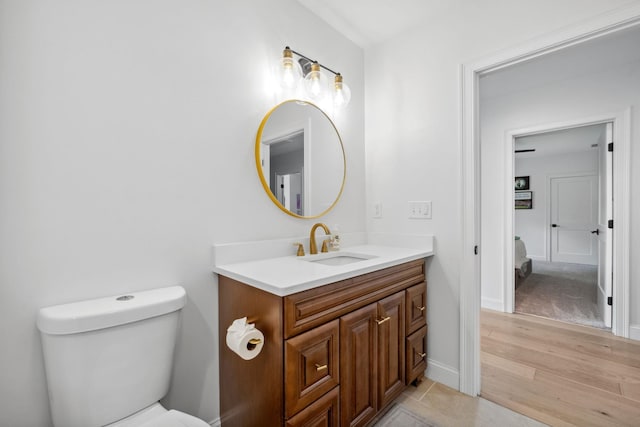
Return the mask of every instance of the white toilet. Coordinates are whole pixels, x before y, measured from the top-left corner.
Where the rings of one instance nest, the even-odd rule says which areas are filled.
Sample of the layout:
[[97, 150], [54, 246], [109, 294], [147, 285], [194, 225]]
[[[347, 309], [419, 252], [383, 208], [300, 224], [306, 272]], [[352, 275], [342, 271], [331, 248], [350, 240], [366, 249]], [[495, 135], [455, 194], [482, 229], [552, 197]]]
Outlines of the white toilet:
[[56, 427], [166, 427], [209, 427], [204, 421], [181, 412], [163, 408], [158, 401], [168, 392], [180, 310], [185, 305], [186, 293], [181, 286], [170, 287], [43, 308], [38, 313], [37, 324], [41, 333], [49, 397], [53, 422]]

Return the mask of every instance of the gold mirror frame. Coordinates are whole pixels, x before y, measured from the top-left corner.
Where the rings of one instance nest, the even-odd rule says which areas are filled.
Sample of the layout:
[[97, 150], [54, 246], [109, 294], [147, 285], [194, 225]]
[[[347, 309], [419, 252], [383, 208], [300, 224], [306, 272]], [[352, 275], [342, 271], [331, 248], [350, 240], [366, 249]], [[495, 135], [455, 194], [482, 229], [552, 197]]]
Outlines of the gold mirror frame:
[[[316, 105], [307, 101], [293, 99], [287, 100], [278, 104], [268, 111], [264, 117], [258, 129], [255, 146], [255, 158], [256, 170], [264, 190], [275, 205], [281, 210], [287, 214], [294, 217], [304, 219], [311, 219], [318, 218], [326, 214], [333, 209], [338, 202], [343, 192], [346, 178], [346, 156], [342, 139], [334, 123], [324, 111]], [[339, 191], [334, 201], [327, 209], [316, 215], [299, 215], [286, 208], [276, 197], [271, 190], [269, 184], [264, 176], [261, 159], [261, 148], [263, 132], [266, 125], [270, 117], [282, 105], [293, 102], [303, 105], [308, 105], [315, 108], [328, 120], [335, 132], [339, 142], [342, 155], [343, 169], [343, 176]]]

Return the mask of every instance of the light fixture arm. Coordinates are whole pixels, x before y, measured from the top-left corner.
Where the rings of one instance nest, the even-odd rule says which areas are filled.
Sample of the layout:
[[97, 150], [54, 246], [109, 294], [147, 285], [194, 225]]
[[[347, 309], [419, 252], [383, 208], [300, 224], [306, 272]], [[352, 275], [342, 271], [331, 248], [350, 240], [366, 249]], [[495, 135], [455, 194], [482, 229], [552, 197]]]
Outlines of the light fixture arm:
[[334, 71], [331, 69], [325, 66], [317, 61], [310, 58], [292, 49], [288, 46], [287, 47], [286, 45], [285, 50], [290, 50], [290, 51], [298, 56], [303, 58], [312, 63], [318, 64], [320, 67], [330, 72], [335, 75], [342, 75], [338, 72]]

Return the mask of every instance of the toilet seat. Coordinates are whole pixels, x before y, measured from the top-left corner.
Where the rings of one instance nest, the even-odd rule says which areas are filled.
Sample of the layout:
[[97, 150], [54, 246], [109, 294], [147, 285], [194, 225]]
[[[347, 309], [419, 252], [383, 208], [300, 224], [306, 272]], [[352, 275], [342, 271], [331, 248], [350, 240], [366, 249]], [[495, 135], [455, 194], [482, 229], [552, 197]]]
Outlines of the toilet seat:
[[209, 424], [200, 419], [182, 412], [174, 410], [166, 410], [159, 402], [154, 404], [130, 416], [104, 427], [210, 427]]

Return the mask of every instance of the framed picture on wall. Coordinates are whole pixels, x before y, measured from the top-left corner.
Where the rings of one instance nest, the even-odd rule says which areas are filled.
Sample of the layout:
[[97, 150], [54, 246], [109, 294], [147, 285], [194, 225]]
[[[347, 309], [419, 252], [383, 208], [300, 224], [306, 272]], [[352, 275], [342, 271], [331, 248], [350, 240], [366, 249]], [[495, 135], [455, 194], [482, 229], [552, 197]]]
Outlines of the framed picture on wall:
[[517, 191], [525, 190], [529, 190], [530, 186], [529, 181], [530, 176], [522, 176], [518, 177], [515, 177], [514, 184], [514, 189]]
[[515, 192], [514, 199], [514, 204], [515, 202], [514, 209], [532, 209], [532, 191], [521, 191]]

